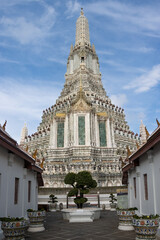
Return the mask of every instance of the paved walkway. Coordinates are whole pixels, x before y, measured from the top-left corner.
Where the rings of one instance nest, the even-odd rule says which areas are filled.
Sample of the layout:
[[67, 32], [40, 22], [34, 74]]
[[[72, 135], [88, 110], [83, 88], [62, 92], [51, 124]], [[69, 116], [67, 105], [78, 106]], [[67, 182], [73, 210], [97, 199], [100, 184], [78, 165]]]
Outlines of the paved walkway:
[[62, 213], [60, 212], [51, 212], [47, 213], [47, 217], [46, 219], [45, 226], [46, 230], [44, 232], [38, 233], [27, 233], [26, 238], [26, 240], [40, 240], [44, 239], [49, 240], [128, 240], [135, 240], [135, 235], [134, 231], [122, 231], [118, 230], [118, 218], [116, 212], [110, 211], [102, 211], [102, 215], [100, 219], [95, 221], [91, 223], [69, 223], [68, 221], [64, 221], [62, 218]]

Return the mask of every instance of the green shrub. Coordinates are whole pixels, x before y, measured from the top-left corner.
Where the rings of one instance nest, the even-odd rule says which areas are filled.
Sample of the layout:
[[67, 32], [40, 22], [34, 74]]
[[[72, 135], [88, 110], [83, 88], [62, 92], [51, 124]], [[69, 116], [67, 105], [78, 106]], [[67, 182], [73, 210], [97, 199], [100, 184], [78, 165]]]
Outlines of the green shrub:
[[17, 218], [13, 217], [2, 217], [1, 219], [0, 217], [0, 221], [4, 222], [8, 222], [21, 221], [26, 220], [24, 218], [20, 218], [16, 217]]

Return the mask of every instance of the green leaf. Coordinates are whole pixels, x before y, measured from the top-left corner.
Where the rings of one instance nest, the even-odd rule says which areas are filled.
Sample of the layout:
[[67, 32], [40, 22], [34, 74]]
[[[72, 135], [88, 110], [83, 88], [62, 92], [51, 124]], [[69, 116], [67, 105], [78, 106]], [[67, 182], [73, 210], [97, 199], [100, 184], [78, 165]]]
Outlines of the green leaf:
[[76, 182], [75, 181], [76, 174], [72, 172], [70, 173], [68, 173], [65, 178], [64, 181], [65, 184], [69, 184], [72, 185]]
[[76, 196], [78, 193], [78, 189], [76, 188], [74, 188], [70, 190], [68, 194], [68, 196]]

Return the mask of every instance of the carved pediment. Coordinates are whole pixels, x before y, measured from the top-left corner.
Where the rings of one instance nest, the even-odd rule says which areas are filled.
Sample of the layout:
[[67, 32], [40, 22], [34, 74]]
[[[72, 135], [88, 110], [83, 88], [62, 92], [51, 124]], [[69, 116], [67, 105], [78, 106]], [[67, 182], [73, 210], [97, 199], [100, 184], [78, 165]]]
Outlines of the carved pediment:
[[72, 106], [71, 111], [82, 112], [90, 111], [91, 109], [91, 107], [81, 98]]

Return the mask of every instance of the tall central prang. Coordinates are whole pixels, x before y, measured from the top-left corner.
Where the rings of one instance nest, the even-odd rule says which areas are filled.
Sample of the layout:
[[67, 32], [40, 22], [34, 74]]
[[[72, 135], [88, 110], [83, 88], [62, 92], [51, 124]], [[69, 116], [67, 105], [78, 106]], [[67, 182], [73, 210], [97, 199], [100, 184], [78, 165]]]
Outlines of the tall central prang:
[[77, 95], [78, 90], [79, 92], [79, 87], [80, 79], [82, 82], [83, 90], [87, 96], [90, 100], [92, 103], [92, 100], [95, 96], [103, 98], [106, 98], [106, 93], [102, 85], [101, 78], [101, 74], [99, 70], [99, 64], [98, 57], [96, 53], [94, 45], [91, 46], [90, 42], [89, 31], [89, 27], [87, 18], [83, 15], [83, 10], [81, 10], [81, 14], [77, 21], [76, 26], [76, 35], [75, 46], [71, 45], [70, 54], [68, 58], [67, 66], [66, 81], [64, 88], [59, 99], [63, 100], [67, 96], [73, 95], [73, 93]]
[[99, 70], [99, 63], [94, 44], [90, 44], [89, 28], [88, 21], [84, 14], [82, 9], [76, 24], [76, 35], [75, 46], [71, 45], [70, 52], [67, 63], [67, 71], [65, 75], [65, 84], [60, 96], [57, 100], [56, 104], [43, 111], [42, 120], [35, 133], [28, 137], [25, 126], [21, 139], [21, 144], [25, 149], [28, 145], [28, 151], [32, 154], [37, 152], [37, 159], [45, 158], [43, 176], [45, 188], [57, 188], [62, 189], [66, 188], [64, 181], [66, 174], [70, 172], [77, 172], [85, 170], [90, 171], [93, 177], [97, 182], [99, 187], [121, 186], [121, 160], [126, 158], [128, 148], [132, 151], [136, 150], [136, 142], [140, 141], [139, 137], [130, 130], [125, 119], [124, 110], [112, 104], [103, 87], [101, 79], [101, 74]]

